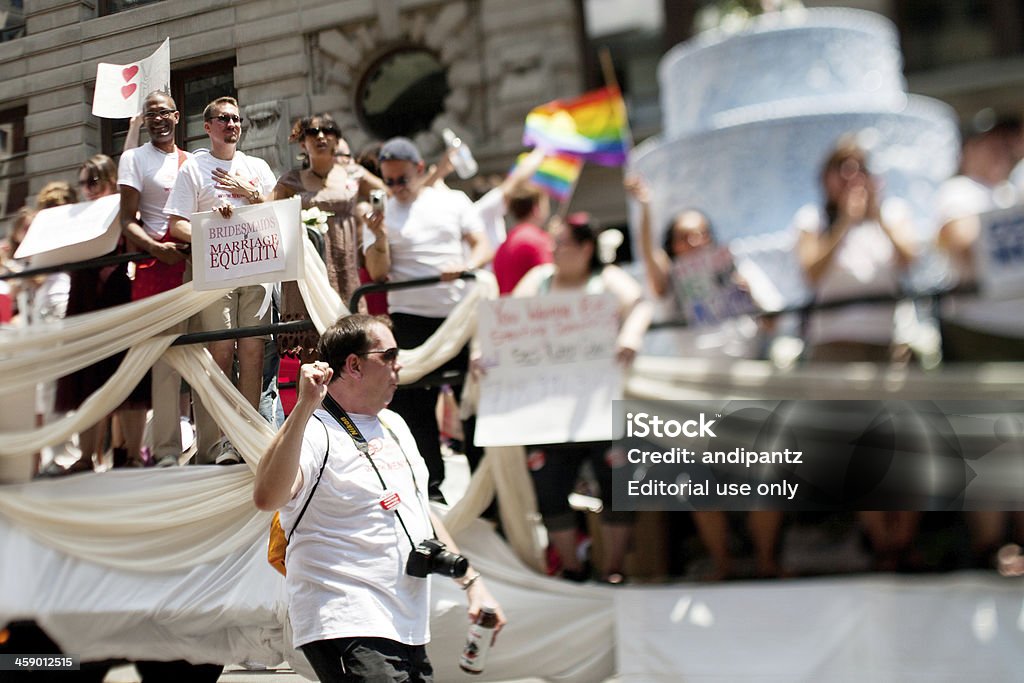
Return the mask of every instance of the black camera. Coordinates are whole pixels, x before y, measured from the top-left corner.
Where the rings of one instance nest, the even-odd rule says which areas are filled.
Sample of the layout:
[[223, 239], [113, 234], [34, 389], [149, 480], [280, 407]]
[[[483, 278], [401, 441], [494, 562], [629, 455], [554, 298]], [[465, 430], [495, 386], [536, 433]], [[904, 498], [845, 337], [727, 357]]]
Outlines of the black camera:
[[411, 551], [407, 561], [406, 572], [410, 576], [425, 578], [431, 573], [436, 573], [455, 578], [461, 578], [466, 574], [469, 562], [465, 557], [447, 550], [446, 545], [435, 539], [427, 539], [422, 541]]

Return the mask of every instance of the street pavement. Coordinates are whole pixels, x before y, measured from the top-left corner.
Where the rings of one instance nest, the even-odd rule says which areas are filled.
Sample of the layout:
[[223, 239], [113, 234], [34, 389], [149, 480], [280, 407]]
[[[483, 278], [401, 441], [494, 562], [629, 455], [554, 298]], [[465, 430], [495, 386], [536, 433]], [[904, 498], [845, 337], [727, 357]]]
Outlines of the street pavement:
[[[248, 670], [239, 666], [232, 666], [226, 667], [224, 672], [218, 680], [218, 683], [289, 683], [306, 682], [307, 680], [293, 671], [286, 663], [280, 666], [261, 670]], [[132, 664], [113, 668], [104, 679], [104, 683], [140, 683], [141, 679]], [[507, 682], [509, 683], [543, 683], [542, 679], [531, 678]], [[604, 683], [615, 683], [615, 679], [610, 679]]]

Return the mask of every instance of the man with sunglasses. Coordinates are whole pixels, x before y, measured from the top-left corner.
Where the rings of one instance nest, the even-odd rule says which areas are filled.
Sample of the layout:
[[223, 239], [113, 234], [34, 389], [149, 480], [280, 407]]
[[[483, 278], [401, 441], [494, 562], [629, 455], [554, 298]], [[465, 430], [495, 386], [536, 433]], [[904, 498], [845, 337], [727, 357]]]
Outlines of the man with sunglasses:
[[[153, 257], [151, 261], [138, 262], [132, 286], [132, 300], [139, 300], [174, 288], [181, 284], [185, 265], [184, 244], [175, 243], [168, 230], [168, 215], [164, 209], [169, 194], [176, 180], [180, 166], [193, 155], [176, 147], [175, 134], [180, 115], [172, 96], [157, 90], [147, 96], [143, 105], [143, 121], [149, 135], [149, 143], [124, 151], [118, 166], [118, 181], [121, 205], [120, 212], [122, 231], [130, 241]], [[179, 425], [179, 401], [180, 375], [162, 361], [153, 366], [152, 387], [153, 422], [151, 428], [154, 458], [160, 466], [175, 466], [182, 451], [182, 440]]]
[[[191, 243], [191, 214], [217, 209], [225, 218], [231, 216], [233, 207], [262, 203], [270, 198], [277, 180], [266, 161], [237, 151], [242, 122], [237, 101], [230, 97], [219, 97], [204, 109], [204, 127], [210, 139], [210, 151], [201, 150], [182, 165], [166, 204], [171, 235], [178, 241]], [[209, 331], [262, 326], [270, 323], [270, 307], [264, 307], [265, 289], [261, 284], [238, 287], [190, 321], [190, 331]], [[230, 377], [237, 346], [239, 390], [254, 408], [258, 408], [262, 384], [265, 336], [210, 342], [208, 349], [219, 367]], [[196, 463], [236, 464], [242, 461], [230, 442], [221, 436], [221, 431], [206, 409], [197, 403], [195, 407], [198, 445]], [[186, 268], [185, 281], [191, 281], [191, 268]]]
[[[289, 618], [295, 647], [303, 652], [321, 681], [432, 681], [432, 670], [424, 645], [429, 641], [430, 579], [407, 568], [407, 558], [425, 540], [435, 536], [453, 552], [459, 552], [440, 519], [431, 512], [424, 489], [427, 472], [408, 427], [399, 415], [386, 409], [397, 389], [401, 365], [389, 319], [358, 314], [342, 318], [323, 333], [318, 346], [320, 361], [300, 367], [297, 403], [258, 464], [253, 493], [254, 504], [262, 510], [280, 510], [281, 525], [290, 538], [286, 555]], [[456, 582], [466, 592], [471, 620], [486, 606], [496, 609], [499, 630], [506, 618], [475, 569], [470, 567]]]
[[[401, 348], [415, 348], [428, 339], [462, 299], [466, 291], [466, 281], [455, 279], [463, 272], [480, 268], [489, 262], [494, 254], [486, 237], [484, 223], [468, 197], [459, 191], [425, 185], [424, 163], [416, 146], [407, 138], [397, 137], [384, 142], [379, 155], [381, 177], [391, 191], [383, 217], [373, 216], [368, 220], [363, 242], [367, 270], [374, 280], [395, 282], [438, 276], [444, 281], [434, 286], [388, 291], [389, 312], [395, 326], [395, 335]], [[391, 405], [409, 424], [430, 472], [429, 490], [432, 498], [444, 500], [439, 487], [444, 478], [444, 466], [440, 450], [440, 438], [435, 411], [439, 386], [401, 390]], [[468, 349], [464, 350], [443, 368], [466, 371], [468, 364]]]

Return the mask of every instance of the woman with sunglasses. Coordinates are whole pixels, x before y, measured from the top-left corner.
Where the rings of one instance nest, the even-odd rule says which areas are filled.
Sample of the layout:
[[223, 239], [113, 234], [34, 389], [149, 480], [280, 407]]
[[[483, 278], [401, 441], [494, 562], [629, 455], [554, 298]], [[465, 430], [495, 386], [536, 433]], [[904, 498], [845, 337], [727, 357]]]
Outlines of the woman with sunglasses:
[[[67, 316], [88, 313], [131, 302], [131, 285], [126, 264], [72, 271]], [[116, 433], [111, 440], [114, 445], [114, 466], [142, 466], [141, 451], [146, 410], [149, 400], [148, 378], [139, 384], [113, 414], [115, 424], [123, 435], [123, 440]], [[121, 351], [58, 380], [56, 406], [58, 413], [75, 410], [116, 372], [125, 354]], [[80, 168], [78, 182], [80, 198], [85, 201], [93, 201], [117, 193], [117, 166], [110, 157], [100, 154], [89, 158]], [[62, 472], [68, 473], [94, 470], [93, 455], [101, 456], [105, 449], [103, 444], [109, 419], [105, 418], [79, 434], [80, 458]], [[58, 467], [49, 467], [47, 474], [62, 474]]]
[[[298, 195], [303, 209], [317, 208], [331, 214], [322, 228], [323, 254], [330, 283], [346, 305], [354, 291], [360, 286], [359, 269], [361, 230], [357, 217], [365, 213], [365, 207], [359, 207], [360, 201], [367, 198], [370, 190], [384, 187], [377, 178], [352, 161], [350, 149], [334, 119], [326, 112], [300, 118], [294, 123], [289, 140], [299, 144], [308, 164], [304, 169], [292, 169], [280, 178], [274, 190], [274, 199], [284, 199]], [[279, 352], [283, 355], [297, 356], [304, 362], [313, 362], [318, 338], [316, 332], [277, 334]], [[295, 282], [282, 283], [281, 318], [282, 322], [309, 318]]]

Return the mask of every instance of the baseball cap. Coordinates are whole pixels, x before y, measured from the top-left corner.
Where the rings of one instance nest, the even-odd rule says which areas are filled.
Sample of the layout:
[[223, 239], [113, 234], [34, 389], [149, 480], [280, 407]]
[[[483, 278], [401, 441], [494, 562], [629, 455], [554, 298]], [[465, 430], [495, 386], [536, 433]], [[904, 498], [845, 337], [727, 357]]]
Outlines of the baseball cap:
[[409, 161], [415, 163], [420, 163], [422, 158], [417, 148], [413, 142], [407, 138], [403, 137], [394, 137], [385, 142], [380, 151], [379, 156], [379, 162], [390, 161]]

